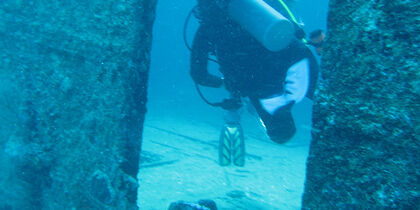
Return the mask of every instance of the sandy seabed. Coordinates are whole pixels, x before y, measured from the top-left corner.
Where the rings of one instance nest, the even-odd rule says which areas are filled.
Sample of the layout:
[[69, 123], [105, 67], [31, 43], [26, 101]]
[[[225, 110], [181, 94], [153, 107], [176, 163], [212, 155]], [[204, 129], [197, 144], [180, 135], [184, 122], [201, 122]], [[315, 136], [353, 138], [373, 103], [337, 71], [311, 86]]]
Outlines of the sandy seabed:
[[[275, 144], [267, 137], [257, 117], [246, 111], [242, 111], [241, 118], [241, 124], [244, 128], [246, 152], [246, 163], [244, 167], [230, 166], [222, 167], [218, 165], [218, 144], [220, 131], [223, 125], [223, 111], [219, 109], [212, 109], [206, 111], [206, 115], [190, 114], [188, 109], [169, 111], [155, 103], [150, 107], [146, 118], [143, 136], [142, 157], [139, 176], [140, 183], [138, 203], [141, 210], [166, 210], [171, 202], [182, 200], [194, 203], [200, 199], [213, 199], [221, 210], [242, 210], [300, 209], [305, 177], [305, 165], [309, 150], [311, 121], [310, 117], [312, 102], [305, 100], [301, 103], [296, 105], [293, 110], [297, 128], [297, 132], [294, 138], [284, 145]], [[205, 116], [221, 116], [219, 117], [207, 117]]]

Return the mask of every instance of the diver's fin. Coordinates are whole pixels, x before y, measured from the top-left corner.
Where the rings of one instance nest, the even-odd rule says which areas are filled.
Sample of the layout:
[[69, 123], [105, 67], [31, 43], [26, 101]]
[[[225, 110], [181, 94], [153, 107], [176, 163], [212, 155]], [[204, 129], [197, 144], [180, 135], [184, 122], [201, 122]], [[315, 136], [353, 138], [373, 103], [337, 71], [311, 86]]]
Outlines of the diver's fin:
[[231, 162], [231, 140], [229, 130], [229, 126], [227, 125], [225, 125], [222, 130], [221, 133], [219, 141], [219, 165], [224, 166], [226, 166], [230, 164]]
[[220, 142], [219, 149], [219, 163], [222, 167], [230, 164], [230, 162], [237, 166], [244, 166], [245, 162], [245, 153], [244, 138], [242, 128], [239, 124], [231, 125], [228, 124], [223, 127], [221, 134], [219, 144]]
[[242, 128], [240, 125], [236, 125], [235, 127], [231, 128], [230, 129], [231, 138], [232, 146], [231, 152], [234, 165], [243, 167], [245, 163], [245, 151], [244, 138]]

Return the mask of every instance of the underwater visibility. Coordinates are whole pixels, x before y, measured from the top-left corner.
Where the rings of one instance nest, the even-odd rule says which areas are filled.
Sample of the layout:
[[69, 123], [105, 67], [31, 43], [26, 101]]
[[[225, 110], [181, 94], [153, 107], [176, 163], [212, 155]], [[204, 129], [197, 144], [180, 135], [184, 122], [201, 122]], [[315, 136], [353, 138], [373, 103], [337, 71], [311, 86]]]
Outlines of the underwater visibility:
[[0, 210], [100, 209], [183, 210], [406, 209], [420, 209], [420, 143], [419, 108], [420, 2], [400, 0], [355, 1], [321, 0], [122, 0], [59, 1], [5, 0], [0, 3], [0, 116]]

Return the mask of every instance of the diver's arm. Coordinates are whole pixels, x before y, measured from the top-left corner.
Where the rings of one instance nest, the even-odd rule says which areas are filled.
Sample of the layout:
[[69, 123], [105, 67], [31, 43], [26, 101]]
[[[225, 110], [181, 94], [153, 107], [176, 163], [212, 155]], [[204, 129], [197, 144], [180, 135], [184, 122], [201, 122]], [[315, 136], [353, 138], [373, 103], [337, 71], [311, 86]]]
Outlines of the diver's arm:
[[303, 58], [297, 61], [288, 68], [286, 72], [286, 76], [283, 85], [283, 92], [272, 96], [268, 98], [260, 99], [261, 104], [264, 109], [271, 114], [282, 107], [302, 101], [304, 97], [306, 97], [312, 100], [313, 98], [315, 87], [317, 83], [319, 71], [319, 67], [317, 62], [314, 56], [310, 50], [304, 45], [302, 49], [297, 49], [299, 54], [295, 55]]
[[208, 54], [212, 51], [212, 47], [209, 42], [207, 35], [208, 35], [207, 30], [205, 26], [201, 25], [195, 35], [192, 47], [191, 58], [191, 68], [190, 73], [192, 77], [195, 82], [201, 85], [212, 87], [220, 87], [224, 81], [219, 77], [215, 76], [208, 73], [207, 65], [208, 61]]
[[303, 100], [308, 91], [309, 84], [310, 82], [309, 77], [310, 67], [309, 58], [305, 58], [294, 64], [287, 70], [287, 74], [284, 82], [283, 93], [274, 95], [268, 98], [260, 99], [260, 102], [262, 106], [268, 113], [273, 114], [277, 110], [290, 104], [298, 103]]

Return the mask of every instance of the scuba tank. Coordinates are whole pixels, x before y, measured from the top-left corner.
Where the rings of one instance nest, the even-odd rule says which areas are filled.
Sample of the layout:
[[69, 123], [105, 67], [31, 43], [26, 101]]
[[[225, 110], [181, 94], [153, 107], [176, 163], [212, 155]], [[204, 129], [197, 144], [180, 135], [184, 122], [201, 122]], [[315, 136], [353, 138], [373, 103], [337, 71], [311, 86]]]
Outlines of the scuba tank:
[[264, 47], [273, 52], [282, 50], [289, 45], [295, 36], [295, 28], [292, 22], [291, 22], [278, 12], [262, 0], [230, 0], [228, 7], [228, 14], [238, 23], [258, 40]]
[[[272, 7], [262, 0], [200, 0], [203, 1], [215, 1], [215, 4], [221, 9], [227, 12], [228, 15], [246, 30], [267, 49], [274, 52], [282, 50], [289, 45], [295, 36], [295, 25]], [[286, 6], [282, 1], [284, 7]]]
[[[295, 37], [296, 31], [295, 21], [292, 14], [292, 21], [286, 18], [272, 7], [262, 0], [198, 0], [198, 4], [204, 14], [201, 15], [211, 19], [214, 16], [218, 16], [224, 13], [227, 15], [240, 25], [247, 31], [267, 49], [274, 52], [279, 51], [288, 46]], [[281, 0], [283, 7], [285, 7], [290, 16], [291, 13], [286, 4]], [[216, 6], [219, 9], [215, 9]]]

